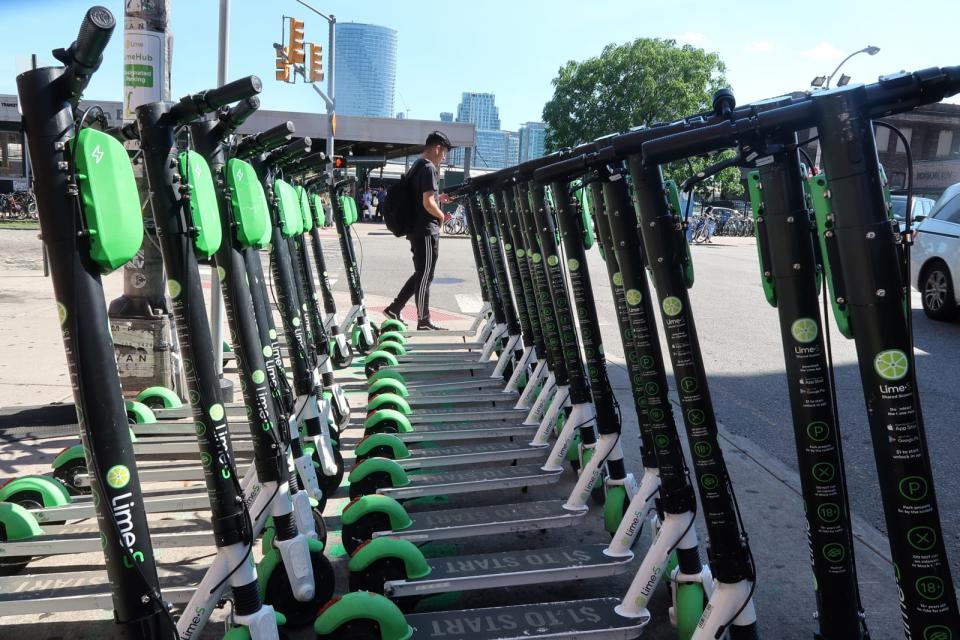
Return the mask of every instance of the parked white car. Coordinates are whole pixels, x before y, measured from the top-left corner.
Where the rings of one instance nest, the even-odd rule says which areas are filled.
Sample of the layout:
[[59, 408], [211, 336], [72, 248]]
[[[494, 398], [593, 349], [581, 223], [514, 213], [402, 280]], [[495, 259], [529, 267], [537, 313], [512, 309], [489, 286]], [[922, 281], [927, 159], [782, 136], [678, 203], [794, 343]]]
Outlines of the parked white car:
[[949, 187], [936, 202], [928, 214], [917, 223], [911, 255], [911, 271], [916, 277], [915, 286], [922, 295], [922, 306], [927, 316], [937, 320], [947, 321], [955, 319], [960, 311], [955, 286], [956, 279], [960, 274], [960, 182]]

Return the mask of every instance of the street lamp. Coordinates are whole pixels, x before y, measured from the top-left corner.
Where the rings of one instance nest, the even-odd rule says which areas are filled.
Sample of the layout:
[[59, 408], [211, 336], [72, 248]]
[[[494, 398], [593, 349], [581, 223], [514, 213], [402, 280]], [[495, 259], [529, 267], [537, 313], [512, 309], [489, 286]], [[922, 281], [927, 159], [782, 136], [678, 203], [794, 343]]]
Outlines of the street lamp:
[[811, 83], [811, 85], [817, 88], [830, 89], [830, 82], [844, 64], [853, 57], [861, 53], [866, 53], [871, 56], [876, 55], [880, 50], [880, 48], [871, 45], [851, 53], [840, 62], [830, 75], [825, 78], [822, 76], [817, 76]]
[[[875, 55], [880, 51], [879, 47], [869, 45], [862, 49], [855, 51], [844, 58], [837, 66], [830, 75], [825, 78], [822, 76], [818, 76], [811, 81], [811, 86], [818, 89], [829, 89], [831, 81], [845, 63], [853, 57], [861, 53], [866, 53], [871, 56]], [[821, 146], [818, 141], [817, 146], [816, 157], [814, 163], [814, 169], [818, 169], [821, 156]], [[842, 75], [838, 82], [838, 86], [844, 86], [850, 81], [850, 77], [846, 75]]]

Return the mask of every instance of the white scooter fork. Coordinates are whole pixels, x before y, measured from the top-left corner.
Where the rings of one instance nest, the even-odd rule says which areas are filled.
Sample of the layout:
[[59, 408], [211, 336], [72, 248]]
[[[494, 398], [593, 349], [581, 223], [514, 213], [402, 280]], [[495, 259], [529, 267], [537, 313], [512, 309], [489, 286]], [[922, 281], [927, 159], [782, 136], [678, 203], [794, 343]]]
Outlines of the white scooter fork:
[[632, 548], [641, 530], [645, 519], [651, 510], [650, 503], [657, 494], [660, 486], [659, 474], [657, 468], [645, 468], [640, 483], [630, 501], [617, 530], [614, 534], [605, 554], [612, 557], [627, 557], [632, 555]]
[[547, 377], [533, 405], [532, 405], [524, 422], [525, 425], [533, 425], [540, 424], [544, 418], [545, 414], [548, 409], [549, 405], [556, 393], [560, 393], [560, 389], [552, 372]]
[[[546, 360], [537, 358], [537, 363], [517, 403], [517, 408], [532, 408], [533, 403], [539, 399], [537, 393], [537, 388], [547, 375], [546, 366]], [[537, 357], [534, 349], [534, 357]], [[544, 385], [543, 389], [547, 388]]]
[[[564, 467], [568, 450], [573, 441], [578, 428], [590, 425], [595, 419], [595, 411], [591, 402], [573, 405], [567, 417], [547, 460], [541, 467], [544, 471], [551, 472], [561, 471]], [[562, 393], [558, 389], [558, 396]]]
[[488, 362], [492, 357], [500, 338], [507, 333], [507, 326], [500, 324], [494, 324], [493, 329], [485, 339], [478, 362]]
[[[728, 624], [735, 626], [746, 626], [756, 623], [756, 614], [752, 596], [753, 583], [748, 580], [741, 580], [735, 583], [724, 583], [712, 580], [713, 590], [695, 631], [692, 640], [713, 640], [723, 632]], [[678, 579], [683, 580], [682, 576]]]
[[[313, 463], [312, 457], [305, 452], [302, 446], [291, 447], [290, 454], [293, 458], [295, 469], [305, 491], [308, 495], [316, 500], [321, 500], [323, 496]], [[295, 405], [294, 410], [288, 420], [291, 440], [300, 440], [299, 425], [300, 421], [320, 417], [317, 401], [313, 394], [298, 396]], [[318, 448], [321, 461], [323, 456]], [[298, 455], [294, 455], [294, 450], [298, 450]]]
[[[274, 538], [274, 543], [280, 554], [295, 598], [301, 602], [309, 601], [315, 596], [316, 588], [310, 556], [307, 537], [298, 531], [297, 535], [285, 540], [279, 539], [279, 535]], [[255, 525], [257, 531], [261, 530], [268, 514], [273, 516], [275, 522], [294, 513], [293, 505], [289, 492], [289, 487], [286, 483], [265, 482], [262, 490], [254, 503], [253, 512], [257, 514]]]
[[[569, 385], [558, 385], [548, 407], [539, 423], [539, 427], [531, 443], [532, 446], [546, 446], [550, 439], [560, 413], [569, 401]], [[570, 420], [568, 416], [567, 423]]]
[[647, 606], [663, 575], [671, 554], [675, 548], [691, 549], [697, 546], [696, 529], [692, 526], [694, 515], [691, 511], [680, 514], [667, 513], [631, 584], [620, 605], [614, 608], [617, 614], [624, 617], [647, 622], [651, 617]]
[[[347, 404], [346, 396], [340, 384], [336, 382], [326, 388], [331, 392], [333, 404], [336, 405], [336, 410], [342, 415], [349, 415], [350, 409], [348, 402]], [[322, 375], [329, 374], [334, 374], [334, 370], [330, 358], [324, 358], [320, 366], [321, 382], [322, 380]], [[337, 337], [342, 339], [342, 333]]]
[[[521, 378], [528, 369], [530, 365], [531, 360], [534, 356], [534, 348], [524, 345], [522, 354], [515, 365], [513, 371], [504, 388], [503, 393], [509, 394], [518, 392]], [[529, 402], [523, 405], [524, 397], [522, 394], [514, 407], [518, 409], [529, 408]]]
[[495, 368], [490, 377], [494, 379], [502, 379], [507, 366], [513, 361], [513, 354], [520, 339], [520, 335], [510, 335], [505, 346], [501, 351]]

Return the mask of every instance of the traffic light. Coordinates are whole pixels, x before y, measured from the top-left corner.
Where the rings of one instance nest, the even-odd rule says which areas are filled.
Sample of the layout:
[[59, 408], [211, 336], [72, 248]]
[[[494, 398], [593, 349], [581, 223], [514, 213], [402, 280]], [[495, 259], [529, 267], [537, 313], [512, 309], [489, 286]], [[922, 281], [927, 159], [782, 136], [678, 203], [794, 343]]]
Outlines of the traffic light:
[[346, 167], [347, 163], [345, 157], [341, 156], [334, 156], [334, 168], [338, 169], [342, 169]]
[[321, 82], [324, 80], [324, 76], [322, 52], [322, 46], [318, 44], [310, 44], [309, 47], [310, 52], [309, 73], [308, 77], [310, 82]]
[[282, 47], [278, 47], [276, 50], [276, 80], [291, 83], [291, 77], [292, 65], [289, 64], [286, 59], [286, 49]]
[[304, 38], [304, 22], [291, 17], [289, 24], [288, 62], [295, 64], [305, 64]]

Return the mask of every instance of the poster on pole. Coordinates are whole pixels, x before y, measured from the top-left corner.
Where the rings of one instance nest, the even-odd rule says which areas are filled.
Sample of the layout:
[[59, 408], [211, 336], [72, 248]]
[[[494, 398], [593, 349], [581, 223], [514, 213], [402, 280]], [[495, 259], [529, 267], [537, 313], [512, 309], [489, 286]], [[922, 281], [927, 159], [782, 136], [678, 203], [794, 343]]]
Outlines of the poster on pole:
[[124, 35], [124, 86], [123, 115], [124, 121], [134, 120], [135, 115], [134, 110], [138, 105], [162, 100], [163, 82], [165, 75], [163, 49], [164, 33], [146, 30], [126, 29]]

